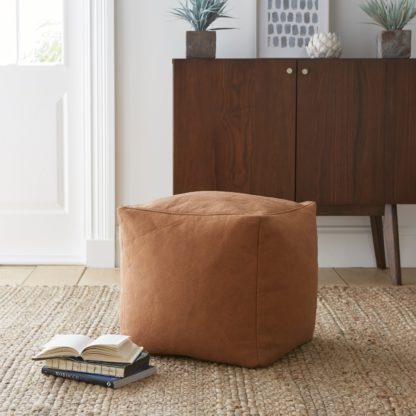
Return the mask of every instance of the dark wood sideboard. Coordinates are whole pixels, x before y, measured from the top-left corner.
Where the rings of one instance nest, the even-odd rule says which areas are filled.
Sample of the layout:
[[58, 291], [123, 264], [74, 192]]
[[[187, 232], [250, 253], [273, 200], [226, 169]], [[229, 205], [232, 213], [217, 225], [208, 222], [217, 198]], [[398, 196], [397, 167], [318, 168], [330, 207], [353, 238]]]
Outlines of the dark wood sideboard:
[[317, 202], [319, 215], [370, 215], [377, 266], [386, 269], [386, 250], [393, 282], [401, 285], [401, 272], [397, 214], [397, 204], [416, 204], [416, 60], [337, 59], [325, 60], [267, 59], [197, 60], [174, 60], [174, 194], [202, 190], [215, 190], [256, 194], [299, 201], [312, 200]]

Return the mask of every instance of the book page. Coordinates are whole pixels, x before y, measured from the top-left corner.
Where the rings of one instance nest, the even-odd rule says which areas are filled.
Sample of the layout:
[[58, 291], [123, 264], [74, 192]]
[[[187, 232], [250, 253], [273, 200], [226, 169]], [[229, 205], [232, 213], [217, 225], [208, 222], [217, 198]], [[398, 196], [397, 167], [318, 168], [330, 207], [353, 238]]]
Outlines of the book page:
[[128, 340], [131, 338], [129, 336], [121, 335], [116, 335], [106, 334], [108, 335], [103, 335], [99, 337], [88, 345], [88, 347], [100, 346], [119, 347]]
[[53, 349], [65, 347], [74, 349], [81, 355], [82, 350], [88, 346], [92, 342], [91, 338], [87, 337], [88, 336], [73, 334], [68, 335], [57, 335], [44, 345], [42, 351], [52, 350]]

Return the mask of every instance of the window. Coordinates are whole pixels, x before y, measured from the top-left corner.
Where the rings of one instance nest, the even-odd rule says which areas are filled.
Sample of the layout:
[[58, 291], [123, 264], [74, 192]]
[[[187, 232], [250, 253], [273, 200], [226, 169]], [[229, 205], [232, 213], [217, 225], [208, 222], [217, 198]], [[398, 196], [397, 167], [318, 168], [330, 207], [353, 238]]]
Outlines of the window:
[[0, 0], [0, 65], [20, 64], [20, 65], [43, 64], [58, 64], [63, 62], [63, 0]]

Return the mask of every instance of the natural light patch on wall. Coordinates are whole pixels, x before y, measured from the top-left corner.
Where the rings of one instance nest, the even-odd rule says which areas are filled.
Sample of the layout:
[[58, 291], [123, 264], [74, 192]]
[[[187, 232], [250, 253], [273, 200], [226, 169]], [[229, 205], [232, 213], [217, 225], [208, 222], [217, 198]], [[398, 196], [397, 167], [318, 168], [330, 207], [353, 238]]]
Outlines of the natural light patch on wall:
[[63, 26], [63, 0], [0, 0], [0, 65], [20, 64], [21, 65], [44, 64], [59, 64], [63, 62], [63, 49], [64, 45]]

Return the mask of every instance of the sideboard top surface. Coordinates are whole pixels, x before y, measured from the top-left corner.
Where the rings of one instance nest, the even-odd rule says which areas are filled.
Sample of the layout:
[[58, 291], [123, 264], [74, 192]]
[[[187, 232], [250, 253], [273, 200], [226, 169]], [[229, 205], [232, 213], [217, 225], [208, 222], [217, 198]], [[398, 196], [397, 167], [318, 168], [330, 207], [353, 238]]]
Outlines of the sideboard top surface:
[[208, 58], [173, 58], [172, 62], [195, 61], [211, 61], [209, 62], [222, 61], [295, 61], [323, 62], [346, 61], [368, 61], [391, 62], [416, 61], [416, 58], [401, 58], [393, 59], [371, 58], [336, 58], [332, 59], [324, 58], [313, 59], [309, 58], [214, 58], [216, 59]]

